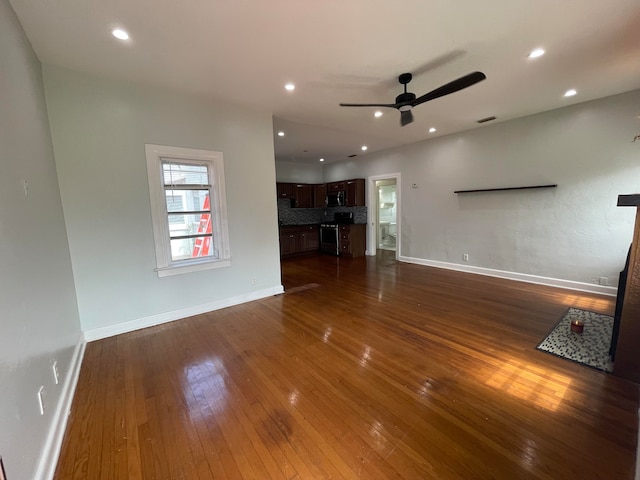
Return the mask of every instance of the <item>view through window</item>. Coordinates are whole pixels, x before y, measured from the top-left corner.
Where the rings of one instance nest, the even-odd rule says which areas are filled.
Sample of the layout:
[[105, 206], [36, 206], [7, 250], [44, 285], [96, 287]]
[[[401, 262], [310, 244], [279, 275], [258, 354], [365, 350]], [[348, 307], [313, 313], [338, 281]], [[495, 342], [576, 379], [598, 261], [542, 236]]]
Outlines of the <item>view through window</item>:
[[209, 171], [206, 165], [183, 164], [168, 160], [162, 160], [163, 176], [166, 199], [172, 262], [191, 258], [206, 257], [217, 258], [212, 235], [212, 217], [210, 201], [210, 193], [211, 187]]

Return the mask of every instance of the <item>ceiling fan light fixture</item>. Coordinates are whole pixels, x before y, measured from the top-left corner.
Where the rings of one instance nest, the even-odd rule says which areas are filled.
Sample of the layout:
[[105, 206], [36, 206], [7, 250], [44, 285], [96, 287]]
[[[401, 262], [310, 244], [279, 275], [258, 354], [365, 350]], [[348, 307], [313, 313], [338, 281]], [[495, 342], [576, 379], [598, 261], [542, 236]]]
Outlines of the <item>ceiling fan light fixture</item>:
[[412, 106], [410, 105], [404, 105], [402, 106], [401, 106], [397, 109], [401, 112], [410, 111], [412, 108]]

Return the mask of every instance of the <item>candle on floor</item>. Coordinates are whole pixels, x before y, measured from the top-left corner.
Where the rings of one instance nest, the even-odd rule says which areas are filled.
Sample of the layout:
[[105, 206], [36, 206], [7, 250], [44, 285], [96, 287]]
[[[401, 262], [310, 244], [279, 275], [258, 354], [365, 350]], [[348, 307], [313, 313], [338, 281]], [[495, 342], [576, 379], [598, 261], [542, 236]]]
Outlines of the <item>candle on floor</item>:
[[583, 333], [584, 327], [584, 322], [581, 320], [576, 318], [571, 320], [571, 324], [570, 325], [571, 331], [578, 333]]

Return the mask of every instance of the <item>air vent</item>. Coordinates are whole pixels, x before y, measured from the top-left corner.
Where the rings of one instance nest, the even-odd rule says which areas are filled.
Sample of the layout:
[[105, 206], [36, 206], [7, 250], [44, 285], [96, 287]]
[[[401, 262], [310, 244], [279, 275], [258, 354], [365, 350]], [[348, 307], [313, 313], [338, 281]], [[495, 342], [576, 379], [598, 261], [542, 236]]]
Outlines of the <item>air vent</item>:
[[480, 124], [495, 120], [496, 118], [495, 116], [491, 116], [489, 117], [487, 117], [479, 120], [476, 122]]
[[351, 154], [353, 155], [348, 155], [348, 158], [352, 158], [357, 156], [357, 154]]

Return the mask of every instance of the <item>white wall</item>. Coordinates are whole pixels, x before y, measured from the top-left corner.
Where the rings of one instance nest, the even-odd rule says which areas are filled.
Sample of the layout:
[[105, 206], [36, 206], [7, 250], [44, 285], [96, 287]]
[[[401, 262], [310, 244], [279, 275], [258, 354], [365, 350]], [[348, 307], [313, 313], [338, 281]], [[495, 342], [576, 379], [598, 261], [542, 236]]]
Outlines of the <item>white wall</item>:
[[[82, 328], [85, 332], [133, 321], [138, 325], [189, 315], [203, 306], [251, 296], [268, 289], [281, 289], [279, 256], [272, 121], [270, 113], [256, 112], [194, 96], [84, 75], [56, 67], [44, 66], [47, 103], [77, 291]], [[161, 278], [155, 273], [155, 259], [145, 155], [145, 143], [223, 151], [232, 260], [232, 267]]]
[[280, 161], [276, 161], [276, 179], [278, 182], [293, 183], [323, 183], [323, 166], [320, 164], [314, 164], [300, 163]]
[[[46, 111], [40, 64], [7, 1], [0, 0], [0, 157], [2, 161], [2, 173], [0, 177], [0, 449], [9, 479], [33, 479], [48, 436], [55, 422], [54, 411], [61, 405], [63, 384], [54, 385], [51, 362], [57, 360], [63, 382], [68, 378], [74, 349], [81, 336], [73, 279]], [[45, 387], [45, 416], [40, 416], [36, 394], [40, 385]], [[28, 197], [24, 191], [23, 180], [28, 182]]]
[[[404, 147], [366, 155], [345, 163], [334, 163], [325, 166], [325, 181], [400, 172], [406, 181], [402, 183], [402, 224], [401, 253], [404, 257], [461, 264], [463, 252], [470, 255], [469, 265], [586, 283], [597, 283], [599, 277], [608, 277], [610, 285], [615, 286], [632, 238], [634, 210], [616, 207], [617, 195], [640, 192], [640, 144], [630, 142], [640, 130], [640, 90], [628, 93], [434, 139]], [[455, 195], [453, 190], [518, 186], [555, 183], [560, 185], [555, 189]]]

